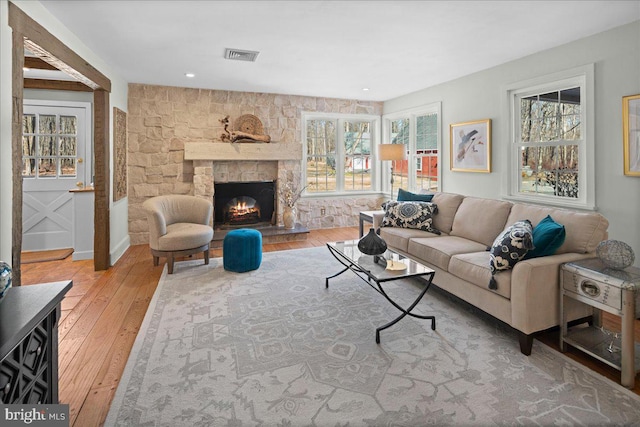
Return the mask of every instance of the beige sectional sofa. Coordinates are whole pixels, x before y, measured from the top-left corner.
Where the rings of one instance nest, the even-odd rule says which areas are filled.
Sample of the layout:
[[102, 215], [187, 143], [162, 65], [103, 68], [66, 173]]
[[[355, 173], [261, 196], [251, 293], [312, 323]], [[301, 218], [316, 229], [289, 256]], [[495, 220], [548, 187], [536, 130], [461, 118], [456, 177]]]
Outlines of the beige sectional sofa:
[[[432, 202], [438, 206], [438, 213], [433, 216], [433, 227], [440, 231], [440, 235], [416, 229], [392, 227], [380, 227], [380, 234], [390, 248], [417, 260], [434, 269], [437, 273], [432, 283], [497, 318], [519, 331], [521, 352], [527, 355], [531, 353], [532, 342], [534, 333], [559, 325], [559, 272], [561, 264], [579, 259], [594, 257], [597, 244], [607, 238], [608, 220], [599, 213], [577, 211], [446, 193], [435, 193]], [[516, 221], [528, 219], [534, 226], [548, 215], [565, 227], [566, 239], [554, 255], [522, 260], [516, 263], [513, 269], [499, 272], [495, 276], [498, 286], [496, 290], [487, 289], [491, 276], [489, 262], [490, 254], [487, 249], [501, 232]], [[570, 320], [583, 318], [591, 315], [591, 308], [576, 302], [567, 301]], [[375, 213], [372, 226], [379, 229], [384, 213]]]

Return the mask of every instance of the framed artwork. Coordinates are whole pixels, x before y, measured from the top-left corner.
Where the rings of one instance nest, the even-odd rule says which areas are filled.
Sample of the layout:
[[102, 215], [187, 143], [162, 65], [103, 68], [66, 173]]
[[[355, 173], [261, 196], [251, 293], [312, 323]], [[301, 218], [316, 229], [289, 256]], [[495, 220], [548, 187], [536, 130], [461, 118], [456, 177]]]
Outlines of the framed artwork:
[[113, 197], [114, 202], [119, 200], [127, 196], [127, 114], [114, 106], [114, 114], [113, 118], [114, 128], [114, 174]]
[[491, 173], [491, 119], [480, 120], [454, 124], [450, 124], [450, 169], [454, 171]]
[[624, 167], [624, 174], [628, 176], [636, 176], [640, 177], [640, 95], [623, 96], [623, 135]]

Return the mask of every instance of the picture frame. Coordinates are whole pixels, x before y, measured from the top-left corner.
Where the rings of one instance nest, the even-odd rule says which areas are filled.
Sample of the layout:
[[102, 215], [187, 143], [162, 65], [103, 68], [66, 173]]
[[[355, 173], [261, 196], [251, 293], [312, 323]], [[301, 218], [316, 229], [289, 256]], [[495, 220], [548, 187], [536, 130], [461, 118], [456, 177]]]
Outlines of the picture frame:
[[640, 94], [636, 95], [628, 96], [623, 97], [623, 131], [624, 175], [640, 177]]
[[450, 171], [491, 173], [491, 119], [480, 120], [450, 124]]

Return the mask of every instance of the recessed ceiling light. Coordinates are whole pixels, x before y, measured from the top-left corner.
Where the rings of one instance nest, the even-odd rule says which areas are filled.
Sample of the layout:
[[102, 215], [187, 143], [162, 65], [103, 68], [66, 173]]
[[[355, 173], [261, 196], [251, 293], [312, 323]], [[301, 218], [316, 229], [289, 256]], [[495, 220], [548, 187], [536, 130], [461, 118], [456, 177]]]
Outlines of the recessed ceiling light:
[[191, 78], [195, 77], [195, 74], [193, 73], [185, 73], [185, 75], [187, 78]]
[[370, 89], [367, 87], [365, 87], [361, 90], [365, 91], [369, 91]]

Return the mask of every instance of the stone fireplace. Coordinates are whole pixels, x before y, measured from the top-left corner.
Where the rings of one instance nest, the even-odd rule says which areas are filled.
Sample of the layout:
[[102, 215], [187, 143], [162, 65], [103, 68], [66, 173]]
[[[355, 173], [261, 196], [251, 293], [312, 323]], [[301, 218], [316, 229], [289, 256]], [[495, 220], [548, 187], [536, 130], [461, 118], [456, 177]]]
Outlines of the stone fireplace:
[[[148, 243], [148, 227], [146, 213], [142, 205], [148, 198], [165, 194], [188, 194], [212, 200], [215, 192], [214, 183], [237, 181], [243, 182], [262, 181], [292, 182], [299, 186], [302, 173], [302, 138], [304, 125], [301, 120], [303, 112], [359, 114], [382, 114], [382, 102], [276, 94], [226, 91], [138, 84], [131, 83], [128, 92], [128, 134], [127, 147], [128, 197], [115, 203], [113, 209], [128, 209], [130, 243], [134, 245]], [[378, 195], [343, 196], [333, 197], [305, 197], [298, 202], [298, 222], [309, 229], [341, 227], [357, 225], [359, 211], [378, 209], [382, 198]], [[245, 114], [254, 114], [263, 122], [265, 134], [271, 136], [273, 143], [230, 143], [221, 141], [221, 135], [224, 131], [223, 119], [229, 115], [232, 121]], [[276, 228], [282, 228], [281, 208], [279, 200], [276, 204]], [[215, 238], [224, 233], [214, 233]]]
[[[185, 160], [193, 160], [193, 171], [194, 195], [216, 201], [222, 199], [227, 203], [235, 196], [247, 196], [256, 200], [256, 193], [228, 195], [225, 186], [220, 184], [236, 183], [249, 189], [249, 183], [271, 182], [273, 207], [272, 218], [263, 218], [260, 222], [270, 222], [273, 226], [281, 223], [282, 210], [277, 195], [277, 182], [293, 182], [296, 186], [300, 186], [300, 163], [302, 156], [302, 145], [298, 143], [245, 143], [187, 142], [184, 147], [185, 151]], [[214, 205], [214, 216], [212, 223], [215, 227], [220, 227], [225, 207]], [[219, 194], [220, 189], [226, 193]]]
[[260, 228], [260, 227], [276, 225], [276, 206], [277, 202], [276, 181], [272, 181], [228, 182], [215, 182], [213, 202], [214, 208], [214, 229], [230, 229], [244, 227]]

